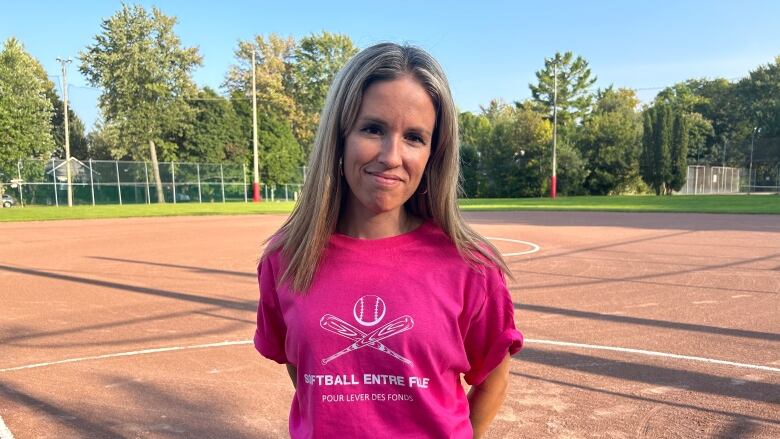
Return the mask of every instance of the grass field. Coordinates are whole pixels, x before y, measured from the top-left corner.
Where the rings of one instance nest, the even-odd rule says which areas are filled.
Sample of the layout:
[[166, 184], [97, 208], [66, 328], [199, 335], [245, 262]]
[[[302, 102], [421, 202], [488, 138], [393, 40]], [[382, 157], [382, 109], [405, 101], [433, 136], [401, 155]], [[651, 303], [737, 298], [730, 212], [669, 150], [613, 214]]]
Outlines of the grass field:
[[461, 199], [461, 209], [468, 211], [546, 210], [587, 211], [653, 212], [704, 213], [775, 214], [780, 214], [780, 196], [766, 195], [741, 196], [737, 195], [700, 196], [638, 196], [560, 197], [555, 200], [546, 198], [506, 199]]
[[[464, 211], [492, 211], [537, 210], [648, 212], [771, 214], [780, 214], [780, 196], [770, 195], [742, 196], [679, 196], [665, 197], [643, 196], [579, 197], [560, 197], [555, 200], [544, 198], [510, 199], [463, 199], [460, 204]], [[20, 207], [0, 209], [0, 221], [27, 221], [169, 216], [264, 214], [282, 214], [291, 212], [295, 203], [291, 202], [239, 203], [223, 203], [147, 205], [132, 205], [76, 206], [72, 208], [60, 207]]]

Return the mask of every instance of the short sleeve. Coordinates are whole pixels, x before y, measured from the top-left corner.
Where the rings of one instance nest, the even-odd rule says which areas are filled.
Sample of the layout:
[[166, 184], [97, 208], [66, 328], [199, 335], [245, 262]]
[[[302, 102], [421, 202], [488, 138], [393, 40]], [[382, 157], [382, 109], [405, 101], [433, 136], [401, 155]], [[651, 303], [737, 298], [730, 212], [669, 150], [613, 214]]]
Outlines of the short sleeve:
[[488, 267], [485, 273], [485, 299], [474, 313], [465, 336], [464, 345], [470, 368], [465, 375], [465, 381], [471, 385], [481, 384], [490, 373], [498, 366], [508, 353], [513, 355], [521, 350], [523, 343], [523, 335], [515, 328], [514, 317], [514, 306], [501, 271], [495, 267]]
[[281, 364], [287, 364], [288, 360], [285, 351], [285, 344], [287, 329], [283, 317], [276, 288], [276, 281], [274, 272], [271, 262], [272, 256], [268, 255], [260, 261], [257, 271], [260, 294], [257, 316], [257, 325], [254, 340], [255, 347], [263, 356]]

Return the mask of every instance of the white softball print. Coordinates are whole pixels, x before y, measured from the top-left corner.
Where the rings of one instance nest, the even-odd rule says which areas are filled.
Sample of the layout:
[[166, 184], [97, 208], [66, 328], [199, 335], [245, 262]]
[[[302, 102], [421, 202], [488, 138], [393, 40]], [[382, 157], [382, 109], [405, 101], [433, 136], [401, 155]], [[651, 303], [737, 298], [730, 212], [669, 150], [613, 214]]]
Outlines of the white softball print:
[[385, 315], [386, 311], [386, 307], [384, 301], [380, 297], [373, 295], [365, 295], [357, 300], [353, 309], [353, 314], [357, 322], [365, 326], [373, 326], [381, 322]]

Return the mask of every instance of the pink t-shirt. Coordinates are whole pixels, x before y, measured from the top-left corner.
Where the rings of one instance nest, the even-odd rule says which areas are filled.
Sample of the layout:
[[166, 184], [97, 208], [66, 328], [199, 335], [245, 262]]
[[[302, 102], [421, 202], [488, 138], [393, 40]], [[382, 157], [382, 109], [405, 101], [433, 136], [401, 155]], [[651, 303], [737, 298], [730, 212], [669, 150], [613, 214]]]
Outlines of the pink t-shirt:
[[376, 240], [361, 240], [338, 234], [331, 236], [310, 289], [305, 296], [291, 294], [287, 284], [278, 284], [283, 268], [279, 250], [265, 257], [257, 269], [261, 292], [254, 343], [261, 355], [282, 364], [289, 363], [297, 367], [297, 388], [291, 407], [289, 425], [291, 438], [373, 437], [422, 438], [472, 438], [468, 401], [460, 381], [461, 373], [469, 384], [480, 384], [508, 353], [514, 354], [521, 349], [523, 337], [514, 324], [514, 307], [501, 271], [493, 266], [469, 265], [444, 233], [430, 221], [407, 234]]

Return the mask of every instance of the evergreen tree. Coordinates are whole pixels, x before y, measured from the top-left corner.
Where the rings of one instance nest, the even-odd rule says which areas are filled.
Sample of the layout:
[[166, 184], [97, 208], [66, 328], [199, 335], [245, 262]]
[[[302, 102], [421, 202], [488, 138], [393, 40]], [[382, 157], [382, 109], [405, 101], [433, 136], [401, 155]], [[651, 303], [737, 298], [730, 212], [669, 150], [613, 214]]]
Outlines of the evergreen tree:
[[685, 185], [687, 176], [687, 166], [688, 144], [689, 135], [688, 130], [688, 118], [686, 114], [679, 112], [674, 116], [671, 150], [671, 176], [668, 186], [668, 190], [678, 191]]
[[[83, 160], [89, 159], [88, 141], [86, 137], [84, 124], [69, 104], [68, 109], [68, 119], [69, 144], [71, 157]], [[64, 103], [56, 94], [52, 93], [50, 99], [54, 108], [52, 122], [53, 128], [52, 132], [56, 148], [54, 155], [60, 158], [65, 158], [65, 137], [64, 114]]]
[[[574, 57], [572, 52], [561, 53], [557, 52], [553, 58], [545, 59], [545, 64], [543, 69], [536, 72], [537, 84], [529, 84], [533, 99], [538, 109], [552, 120], [553, 112], [553, 101], [557, 102], [557, 115], [559, 135], [564, 141], [571, 140], [576, 124], [581, 121], [590, 111], [593, 98], [590, 89], [597, 79], [591, 72], [587, 61], [580, 56]], [[555, 80], [557, 76], [557, 98], [555, 98]]]
[[646, 109], [643, 113], [643, 126], [642, 149], [640, 156], [640, 174], [642, 178], [649, 186], [653, 187], [654, 176], [653, 174], [655, 159], [654, 155], [655, 149], [655, 136], [654, 131], [656, 115], [655, 109], [651, 107]]
[[653, 157], [653, 180], [651, 184], [655, 190], [657, 195], [667, 194], [667, 184], [671, 179], [671, 145], [672, 117], [671, 108], [667, 105], [658, 105], [656, 108], [656, 124], [653, 131], [655, 135]]

